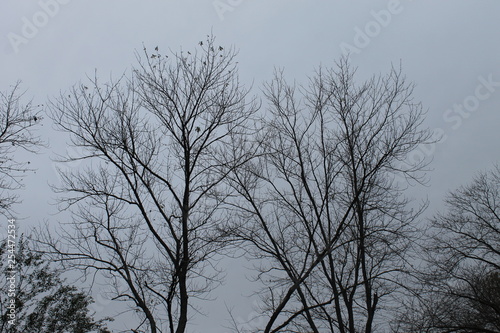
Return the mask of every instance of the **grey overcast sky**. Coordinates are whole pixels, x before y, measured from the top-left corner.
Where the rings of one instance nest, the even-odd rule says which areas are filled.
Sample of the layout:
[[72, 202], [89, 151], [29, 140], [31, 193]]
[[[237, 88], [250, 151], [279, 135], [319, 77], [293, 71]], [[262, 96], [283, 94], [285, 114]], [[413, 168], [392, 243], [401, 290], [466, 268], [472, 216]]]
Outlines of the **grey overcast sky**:
[[[489, 169], [500, 160], [500, 130], [500, 1], [491, 0], [473, 1], [456, 0], [394, 1], [219, 0], [215, 1], [102, 0], [0, 0], [0, 90], [5, 91], [18, 80], [22, 80], [27, 97], [33, 97], [35, 103], [44, 103], [50, 97], [93, 74], [95, 69], [104, 82], [110, 75], [119, 76], [135, 64], [134, 51], [157, 46], [163, 51], [193, 48], [212, 31], [221, 45], [234, 47], [239, 50], [238, 60], [241, 78], [248, 85], [253, 84], [256, 94], [263, 81], [271, 78], [274, 67], [283, 67], [289, 77], [303, 84], [317, 65], [330, 66], [345, 52], [350, 51], [353, 65], [358, 66], [360, 77], [387, 72], [392, 64], [401, 65], [408, 79], [416, 84], [415, 96], [428, 111], [426, 125], [440, 131], [446, 139], [421, 152], [433, 157], [428, 188], [419, 189], [417, 196], [427, 196], [431, 201], [430, 213], [439, 208], [446, 192], [468, 182], [478, 171]], [[51, 215], [56, 209], [49, 204], [53, 195], [47, 184], [58, 182], [51, 156], [54, 151], [64, 151], [65, 143], [46, 117], [40, 133], [50, 141], [51, 147], [38, 156], [30, 158], [38, 171], [25, 179], [26, 188], [20, 194], [24, 202], [16, 208], [24, 219], [20, 228], [27, 228], [43, 220], [55, 223], [58, 217]], [[198, 317], [199, 326], [192, 327], [192, 332], [224, 332], [221, 326], [228, 317], [225, 305], [233, 307], [238, 318], [247, 319], [251, 317], [252, 300], [246, 297], [244, 273], [240, 270], [228, 271], [226, 286], [213, 293], [219, 298], [213, 304], [205, 308], [208, 317]], [[112, 311], [113, 305], [101, 299], [102, 311]]]

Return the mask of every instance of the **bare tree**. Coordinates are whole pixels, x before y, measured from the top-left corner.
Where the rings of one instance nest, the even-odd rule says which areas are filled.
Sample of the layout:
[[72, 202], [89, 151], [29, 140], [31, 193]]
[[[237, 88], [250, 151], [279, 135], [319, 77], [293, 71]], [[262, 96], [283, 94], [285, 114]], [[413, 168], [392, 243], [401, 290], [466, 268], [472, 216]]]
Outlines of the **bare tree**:
[[80, 169], [62, 174], [64, 184], [57, 189], [62, 195], [62, 209], [69, 208], [73, 214], [72, 221], [55, 237], [47, 233], [39, 241], [54, 258], [85, 272], [101, 271], [114, 287], [114, 298], [131, 302], [132, 307], [141, 312], [143, 321], [134, 331], [142, 331], [146, 325], [149, 332], [186, 332], [193, 297], [205, 295], [218, 281], [215, 256], [226, 245], [228, 221], [219, 209], [226, 196], [230, 195], [223, 181], [232, 168], [244, 162], [246, 156], [242, 154], [228, 160], [231, 145], [251, 130], [247, 124], [257, 110], [253, 101], [246, 100], [247, 93], [238, 80], [235, 52], [216, 45], [213, 37], [209, 37], [194, 51], [163, 55], [157, 48], [151, 53], [144, 50], [144, 56], [138, 56], [139, 64], [132, 77], [101, 85], [94, 79], [89, 84], [76, 86], [51, 104], [52, 117], [60, 129], [71, 134], [72, 145], [82, 150], [82, 156], [67, 156], [67, 161], [81, 160]]
[[7, 92], [0, 92], [0, 201], [0, 211], [4, 214], [8, 214], [13, 204], [17, 202], [17, 196], [13, 191], [22, 187], [22, 179], [26, 172], [30, 170], [29, 165], [30, 162], [22, 162], [16, 154], [21, 150], [32, 152], [36, 152], [38, 148], [42, 145], [42, 142], [33, 132], [34, 127], [40, 122], [41, 118], [40, 111], [34, 110], [39, 106], [34, 106], [30, 101], [23, 105], [22, 101], [24, 93], [20, 91], [20, 82], [16, 82]]
[[257, 157], [232, 174], [233, 187], [241, 196], [232, 202], [240, 219], [245, 222], [239, 229], [238, 238], [246, 242], [250, 256], [258, 260], [259, 280], [263, 285], [264, 312], [269, 317], [263, 332], [373, 332], [377, 326], [376, 313], [391, 302], [390, 296], [405, 285], [400, 276], [408, 267], [408, 256], [415, 220], [422, 209], [412, 209], [403, 195], [404, 185], [395, 181], [398, 174], [419, 180], [426, 161], [406, 163], [408, 154], [419, 145], [430, 141], [430, 132], [420, 128], [423, 118], [421, 105], [412, 101], [412, 85], [406, 83], [401, 71], [394, 69], [386, 76], [373, 78], [359, 85], [354, 82], [354, 71], [343, 58], [333, 70], [319, 69], [306, 88], [288, 85], [280, 72], [266, 87], [269, 117], [265, 121], [264, 132], [253, 146]]
[[[432, 218], [429, 233], [430, 240], [423, 247], [427, 256], [427, 265], [422, 273], [421, 297], [408, 306], [407, 311], [401, 319], [401, 326], [405, 331], [448, 332], [500, 332], [500, 326], [500, 167], [496, 166], [492, 171], [480, 173], [469, 185], [461, 187], [450, 194], [446, 200], [447, 211]], [[416, 315], [408, 317], [408, 311]]]

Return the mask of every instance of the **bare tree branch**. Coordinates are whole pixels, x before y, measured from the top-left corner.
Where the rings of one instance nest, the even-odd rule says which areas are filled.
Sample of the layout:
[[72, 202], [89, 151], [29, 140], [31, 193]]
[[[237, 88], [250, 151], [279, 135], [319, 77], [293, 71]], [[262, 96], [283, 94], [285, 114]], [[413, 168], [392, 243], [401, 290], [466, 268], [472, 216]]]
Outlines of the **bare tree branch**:
[[215, 258], [228, 244], [227, 222], [220, 207], [230, 193], [223, 181], [232, 170], [242, 164], [246, 156], [230, 154], [230, 145], [253, 132], [249, 124], [258, 108], [238, 80], [234, 49], [225, 50], [216, 44], [211, 36], [195, 52], [161, 55], [157, 49], [137, 56], [139, 65], [133, 70], [133, 75], [103, 85], [95, 78], [85, 85], [77, 85], [51, 103], [51, 116], [61, 130], [70, 133], [72, 145], [83, 151], [82, 156], [68, 156], [66, 161], [80, 160], [80, 168], [61, 175], [64, 183], [55, 190], [61, 194], [61, 209], [70, 209], [74, 220], [55, 238], [46, 233], [39, 241], [45, 251], [72, 267], [87, 271], [102, 271], [110, 280], [125, 282], [116, 286], [115, 298], [130, 301], [133, 308], [139, 309], [151, 332], [186, 332], [192, 297], [201, 297], [219, 281]]
[[43, 144], [40, 138], [35, 135], [34, 128], [42, 121], [41, 111], [35, 111], [40, 105], [34, 106], [31, 101], [23, 104], [24, 92], [20, 91], [22, 83], [18, 82], [13, 85], [9, 91], [4, 92], [0, 92], [0, 210], [2, 214], [11, 214], [11, 206], [17, 202], [17, 196], [13, 191], [22, 187], [22, 180], [26, 172], [32, 171], [29, 165], [30, 161], [24, 162], [20, 161], [17, 154], [21, 149], [35, 154]]

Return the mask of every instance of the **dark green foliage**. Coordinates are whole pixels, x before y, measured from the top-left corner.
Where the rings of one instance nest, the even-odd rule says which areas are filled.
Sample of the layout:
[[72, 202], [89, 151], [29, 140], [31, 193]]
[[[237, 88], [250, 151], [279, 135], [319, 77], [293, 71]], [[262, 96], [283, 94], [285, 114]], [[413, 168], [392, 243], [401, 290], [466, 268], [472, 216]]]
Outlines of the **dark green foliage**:
[[9, 324], [8, 310], [6, 307], [9, 301], [8, 288], [6, 278], [12, 274], [8, 271], [6, 256], [7, 252], [6, 241], [0, 242], [0, 254], [2, 261], [0, 268], [2, 276], [2, 288], [0, 294], [0, 333], [6, 332], [11, 333], [52, 333], [56, 332], [65, 333], [79, 333], [96, 332], [103, 333], [110, 332], [103, 323], [109, 319], [95, 321], [90, 312], [89, 307], [93, 301], [91, 297], [87, 295], [76, 287], [65, 284], [64, 280], [60, 277], [61, 271], [56, 269], [39, 254], [30, 250], [28, 241], [21, 237], [16, 247], [16, 296], [15, 300], [16, 308], [16, 317], [14, 326]]

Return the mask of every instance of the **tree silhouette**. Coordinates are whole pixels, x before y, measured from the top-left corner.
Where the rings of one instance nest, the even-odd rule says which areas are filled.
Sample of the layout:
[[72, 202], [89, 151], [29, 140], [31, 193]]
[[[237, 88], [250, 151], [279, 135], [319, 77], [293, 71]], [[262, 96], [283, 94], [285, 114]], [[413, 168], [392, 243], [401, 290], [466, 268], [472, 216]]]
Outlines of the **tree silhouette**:
[[4, 92], [0, 92], [0, 212], [5, 215], [12, 215], [11, 208], [13, 204], [17, 202], [17, 195], [14, 194], [14, 190], [19, 189], [22, 185], [22, 179], [26, 172], [30, 170], [28, 166], [29, 162], [21, 162], [15, 154], [18, 150], [25, 150], [31, 152], [35, 152], [43, 143], [34, 133], [34, 129], [41, 120], [40, 111], [34, 110], [40, 106], [34, 106], [30, 101], [23, 105], [22, 102], [24, 94], [20, 90], [20, 81], [13, 85], [9, 91]]
[[38, 240], [55, 260], [61, 260], [73, 268], [102, 273], [115, 288], [115, 299], [129, 302], [130, 306], [141, 313], [141, 323], [136, 330], [148, 325], [150, 332], [186, 332], [192, 298], [202, 296], [219, 282], [215, 257], [227, 244], [227, 221], [220, 209], [226, 196], [230, 195], [223, 181], [231, 170], [244, 162], [246, 155], [229, 156], [230, 147], [252, 130], [248, 123], [256, 111], [256, 106], [246, 99], [247, 91], [239, 84], [234, 51], [217, 48], [213, 37], [209, 36], [206, 42], [190, 55], [181, 52], [167, 57], [155, 50], [152, 54], [145, 51], [131, 77], [101, 85], [95, 78], [87, 90], [81, 85], [62, 95], [50, 105], [52, 118], [60, 129], [71, 134], [72, 144], [83, 151], [82, 156], [67, 156], [67, 161], [82, 160], [81, 168], [62, 174], [64, 184], [56, 190], [61, 193], [62, 210], [68, 208], [73, 212], [72, 226], [63, 229], [58, 238], [47, 232]]
[[432, 219], [429, 234], [430, 240], [422, 245], [423, 251], [427, 256], [427, 265], [420, 273], [422, 285], [415, 298], [408, 306], [400, 321], [400, 328], [406, 332], [500, 332], [500, 176], [500, 169], [497, 165], [492, 171], [480, 173], [469, 185], [460, 187], [449, 195], [445, 202], [447, 210]]
[[404, 275], [408, 269], [408, 254], [412, 244], [416, 218], [422, 210], [411, 208], [403, 195], [404, 185], [396, 181], [397, 174], [419, 180], [426, 161], [403, 163], [417, 146], [429, 141], [430, 131], [420, 128], [424, 114], [420, 105], [412, 101], [412, 85], [406, 83], [401, 71], [393, 68], [386, 76], [372, 78], [358, 85], [354, 79], [355, 70], [350, 67], [347, 59], [343, 57], [334, 70], [319, 68], [306, 88], [288, 84], [280, 71], [266, 87], [265, 92], [269, 105], [263, 133], [252, 143], [248, 143], [249, 151], [256, 150], [255, 158], [232, 174], [233, 187], [241, 195], [232, 202], [239, 210], [235, 221], [242, 221], [237, 236], [247, 247], [249, 256], [257, 260], [258, 280], [262, 283], [263, 311], [268, 320], [262, 332], [372, 332], [379, 323], [387, 320], [382, 315], [377, 322], [376, 315], [392, 303], [399, 290], [405, 287]]

